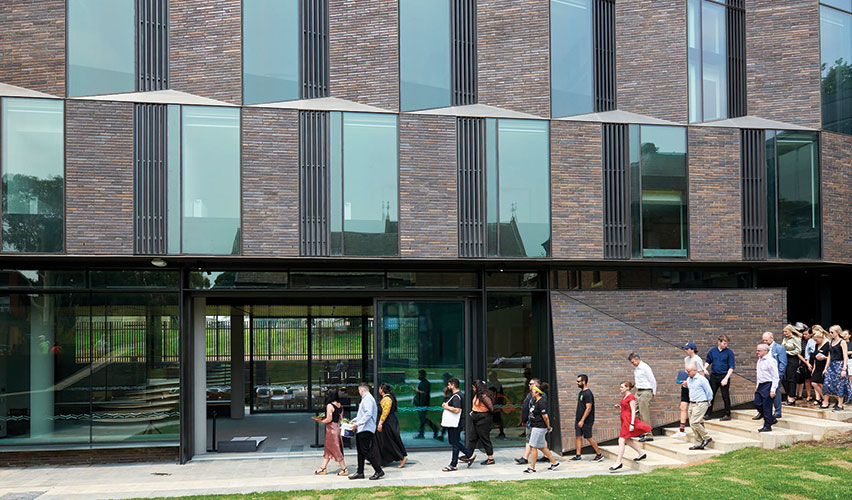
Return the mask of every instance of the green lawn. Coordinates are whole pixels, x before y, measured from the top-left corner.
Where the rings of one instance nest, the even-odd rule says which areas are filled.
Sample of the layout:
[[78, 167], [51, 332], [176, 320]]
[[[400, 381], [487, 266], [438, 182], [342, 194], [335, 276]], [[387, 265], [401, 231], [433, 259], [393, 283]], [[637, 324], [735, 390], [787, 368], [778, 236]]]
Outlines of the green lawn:
[[516, 499], [581, 498], [585, 500], [602, 499], [676, 499], [689, 498], [718, 500], [727, 499], [848, 499], [852, 493], [852, 448], [798, 445], [787, 449], [767, 450], [752, 448], [729, 453], [700, 465], [675, 469], [664, 469], [641, 475], [608, 475], [585, 478], [504, 482], [479, 482], [433, 487], [399, 487], [314, 491], [276, 492], [257, 494], [184, 497], [194, 499], [229, 499], [250, 500], [307, 499], [328, 500], [336, 499], [361, 500], [384, 498], [430, 499], [482, 499], [511, 498]]

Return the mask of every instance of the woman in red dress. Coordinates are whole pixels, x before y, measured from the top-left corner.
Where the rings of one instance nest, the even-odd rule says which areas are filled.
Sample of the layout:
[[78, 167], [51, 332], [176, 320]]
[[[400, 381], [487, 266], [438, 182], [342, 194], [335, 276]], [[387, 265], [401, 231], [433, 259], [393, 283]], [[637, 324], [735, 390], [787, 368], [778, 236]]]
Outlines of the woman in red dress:
[[618, 443], [619, 446], [618, 451], [617, 464], [609, 468], [612, 473], [622, 468], [622, 461], [626, 445], [632, 448], [640, 455], [632, 460], [637, 462], [646, 458], [646, 455], [640, 447], [631, 439], [651, 432], [651, 427], [637, 418], [637, 404], [634, 396], [630, 391], [634, 386], [634, 382], [626, 381], [620, 384], [620, 389], [622, 396], [622, 400], [618, 406], [621, 410], [621, 428]]

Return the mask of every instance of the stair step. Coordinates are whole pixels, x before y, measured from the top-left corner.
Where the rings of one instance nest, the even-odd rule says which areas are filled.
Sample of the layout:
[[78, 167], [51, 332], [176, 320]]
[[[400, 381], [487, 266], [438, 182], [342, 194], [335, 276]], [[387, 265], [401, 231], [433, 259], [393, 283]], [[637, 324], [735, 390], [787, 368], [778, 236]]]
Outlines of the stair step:
[[[623, 467], [645, 472], [649, 472], [652, 470], [665, 467], [676, 467], [685, 465], [685, 462], [655, 452], [647, 451], [647, 458], [639, 462], [635, 462], [631, 459], [636, 457], [634, 450], [628, 449], [623, 460]], [[603, 454], [608, 458], [613, 461], [618, 457], [618, 445], [600, 446], [600, 448]]]
[[[715, 430], [711, 432], [712, 441], [707, 448], [723, 452], [727, 452], [750, 447], [762, 447], [762, 441]], [[685, 431], [686, 436], [675, 438], [672, 436], [680, 430], [676, 427], [674, 428], [669, 428], [663, 429], [666, 435], [687, 443], [694, 443], [695, 439], [694, 434], [691, 429], [687, 427]]]
[[766, 449], [774, 449], [785, 443], [792, 443], [814, 439], [812, 433], [795, 430], [778, 426], [773, 426], [773, 431], [766, 433], [757, 432], [762, 426], [762, 421], [757, 421], [737, 419], [729, 421], [710, 420], [705, 422], [705, 426], [711, 433], [717, 431], [747, 438], [761, 442], [761, 446]]
[[790, 414], [819, 419], [844, 422], [852, 421], [852, 410], [845, 409], [842, 411], [833, 411], [831, 408], [827, 409], [821, 409], [814, 406], [807, 407], [801, 406], [791, 406], [789, 407], [784, 407], [782, 411]]
[[[838, 421], [807, 417], [786, 412], [791, 407], [785, 407], [781, 410], [783, 415], [773, 427], [778, 427], [805, 432], [812, 434], [815, 439], [821, 439], [829, 432], [847, 432], [852, 431], [852, 424]], [[732, 416], [735, 420], [743, 421], [756, 422], [751, 420], [756, 413], [752, 411], [738, 410], [732, 412]]]
[[[674, 438], [665, 436], [654, 437], [654, 441], [649, 442], [639, 443], [641, 447], [649, 452], [669, 457], [685, 463], [692, 463], [712, 458], [724, 452], [715, 449], [695, 450], [688, 449], [696, 443], [693, 438], [690, 442], [686, 442], [678, 438]], [[709, 444], [712, 445], [713, 441]]]

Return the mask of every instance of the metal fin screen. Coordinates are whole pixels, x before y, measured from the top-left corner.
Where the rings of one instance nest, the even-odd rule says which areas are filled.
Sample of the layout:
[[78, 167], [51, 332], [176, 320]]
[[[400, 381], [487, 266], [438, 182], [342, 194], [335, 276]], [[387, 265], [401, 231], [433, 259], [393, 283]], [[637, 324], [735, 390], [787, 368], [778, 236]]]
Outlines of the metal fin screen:
[[594, 0], [594, 108], [595, 112], [610, 111], [616, 109], [615, 30], [615, 2], [611, 0]]
[[629, 143], [628, 136], [629, 130], [627, 124], [602, 124], [602, 150], [604, 197], [604, 257], [608, 259], [629, 259], [631, 254], [629, 162]]
[[299, 180], [300, 234], [300, 256], [329, 256], [330, 228], [329, 220], [330, 208], [330, 173], [329, 126], [330, 116], [328, 112], [303, 111], [299, 113]]
[[134, 215], [135, 254], [167, 254], [167, 213], [168, 207], [167, 184], [167, 106], [154, 104], [135, 104], [134, 111]]
[[329, 39], [328, 0], [302, 0], [301, 9], [302, 43], [301, 71], [302, 87], [302, 99], [328, 97], [329, 93]]
[[457, 153], [459, 192], [458, 208], [459, 212], [459, 256], [477, 258], [486, 256], [485, 171], [485, 120], [481, 118], [457, 118]]
[[726, 12], [727, 16], [727, 48], [728, 70], [727, 74], [728, 98], [728, 116], [731, 118], [744, 116], [747, 114], [746, 97], [747, 90], [746, 81], [745, 14], [744, 0], [728, 0]]
[[765, 260], [767, 256], [767, 195], [766, 138], [764, 130], [743, 129], [741, 133], [742, 194], [743, 238], [743, 260]]
[[145, 91], [164, 90], [169, 88], [169, 57], [168, 0], [137, 0], [137, 86], [139, 91]]
[[451, 0], [452, 55], [452, 106], [475, 104], [477, 100], [476, 13], [476, 2], [472, 0]]

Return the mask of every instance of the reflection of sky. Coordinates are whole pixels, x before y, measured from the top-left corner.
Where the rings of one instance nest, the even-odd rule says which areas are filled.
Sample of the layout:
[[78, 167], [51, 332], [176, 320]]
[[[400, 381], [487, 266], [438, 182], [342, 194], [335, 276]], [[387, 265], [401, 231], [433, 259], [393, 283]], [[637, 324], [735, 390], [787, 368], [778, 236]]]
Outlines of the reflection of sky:
[[554, 116], [568, 116], [592, 111], [592, 26], [590, 0], [551, 0], [551, 67]]
[[852, 15], [847, 14], [828, 7], [821, 6], [821, 61], [825, 66], [821, 74], [824, 78], [838, 59], [842, 59], [847, 63], [852, 62]]
[[686, 130], [684, 127], [670, 126], [641, 126], [641, 140], [643, 144], [648, 143], [652, 143], [657, 146], [659, 154], [669, 153], [686, 154]]
[[344, 206], [352, 207], [344, 224], [345, 231], [384, 232], [384, 214], [389, 212], [391, 221], [398, 221], [397, 184], [398, 170], [397, 147], [397, 122], [395, 114], [343, 113], [343, 190]]
[[227, 108], [183, 106], [183, 209], [184, 217], [224, 217], [239, 218], [240, 210], [240, 181], [239, 177], [240, 147], [239, 109]]
[[68, 34], [69, 38], [69, 64], [74, 65], [134, 74], [134, 40], [135, 36], [134, 21], [134, 0], [68, 0], [69, 24]]
[[450, 89], [450, 0], [400, 0], [400, 77], [403, 93], [403, 108], [416, 109], [449, 105]]
[[2, 155], [2, 167], [4, 176], [10, 174], [22, 174], [36, 177], [43, 180], [63, 175], [63, 102], [59, 100], [7, 98], [2, 101], [2, 144], [0, 148]]
[[[298, 0], [245, 0], [243, 9], [244, 39], [243, 64], [246, 75], [255, 75], [267, 78], [258, 80], [256, 92], [261, 93], [260, 99], [266, 96], [281, 95], [282, 89], [297, 88], [299, 61], [299, 13]], [[289, 97], [299, 98], [298, 94]]]

